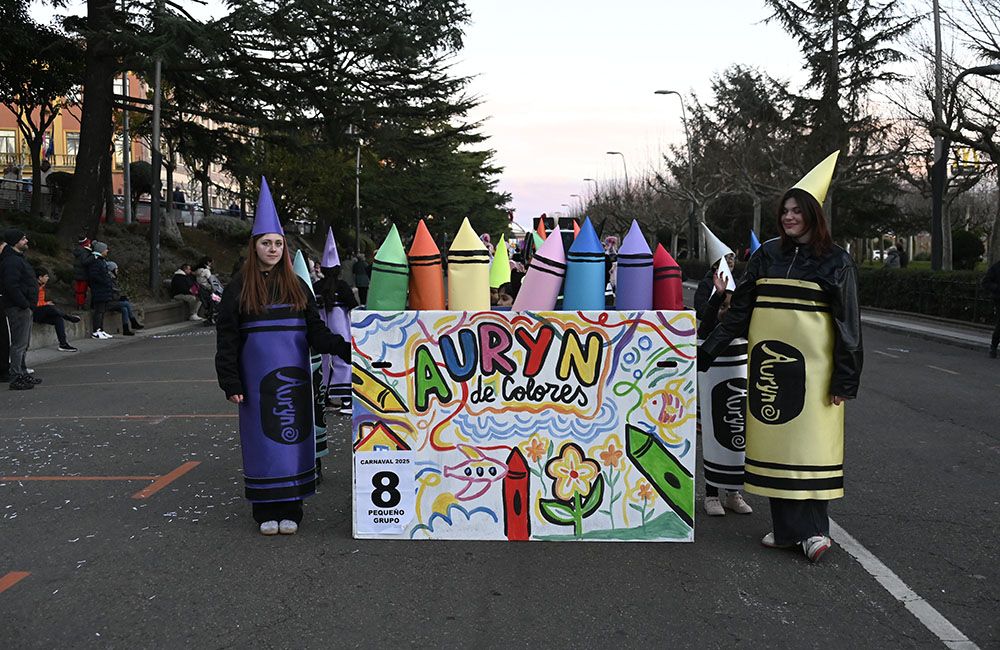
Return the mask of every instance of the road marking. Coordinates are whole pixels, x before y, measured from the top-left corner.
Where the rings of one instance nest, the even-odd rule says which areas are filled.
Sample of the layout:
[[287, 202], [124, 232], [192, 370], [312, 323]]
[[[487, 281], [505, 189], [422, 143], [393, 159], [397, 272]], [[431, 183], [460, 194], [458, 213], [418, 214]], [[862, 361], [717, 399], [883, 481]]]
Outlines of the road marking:
[[0, 417], [0, 421], [31, 421], [42, 420], [46, 421], [59, 420], [161, 420], [174, 419], [200, 419], [237, 418], [239, 413], [232, 413], [228, 414], [179, 414], [157, 415], [107, 415], [37, 416]]
[[127, 381], [111, 381], [82, 383], [66, 384], [46, 383], [46, 388], [69, 387], [104, 386], [120, 386], [136, 384], [153, 384], [176, 383], [214, 383], [218, 380], [212, 379], [176, 379], [174, 380], [149, 380]]
[[895, 359], [901, 358], [897, 355], [892, 354], [878, 350], [874, 350], [875, 353]]
[[132, 495], [132, 499], [146, 499], [167, 486], [175, 480], [188, 472], [200, 464], [198, 461], [188, 461], [170, 472], [158, 478], [150, 485], [144, 489]]
[[0, 476], [0, 482], [31, 481], [135, 481], [139, 480], [152, 481], [158, 479], [160, 476]]
[[927, 367], [943, 372], [948, 373], [954, 375], [958, 375], [961, 373], [929, 364], [928, 363]]
[[831, 519], [830, 524], [831, 534], [838, 544], [861, 564], [863, 568], [897, 600], [901, 603], [931, 632], [935, 635], [949, 648], [960, 650], [978, 650], [978, 646], [967, 637], [926, 601], [912, 590], [890, 569], [844, 529]]
[[0, 578], [0, 593], [1, 593], [12, 587], [25, 578], [31, 575], [30, 572], [15, 571], [13, 572], [9, 572]]
[[87, 364], [59, 365], [59, 369], [68, 368], [82, 368], [99, 367], [121, 365], [130, 365], [160, 363], [169, 363], [199, 361], [207, 361], [212, 359], [211, 355], [206, 357], [167, 359], [144, 360], [115, 362], [106, 362]]

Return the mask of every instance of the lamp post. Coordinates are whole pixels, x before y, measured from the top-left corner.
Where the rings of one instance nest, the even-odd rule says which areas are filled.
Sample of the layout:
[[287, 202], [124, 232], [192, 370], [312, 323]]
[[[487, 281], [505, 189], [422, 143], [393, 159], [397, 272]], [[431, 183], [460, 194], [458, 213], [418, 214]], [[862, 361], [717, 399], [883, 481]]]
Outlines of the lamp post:
[[360, 176], [361, 154], [361, 140], [358, 131], [354, 125], [350, 125], [347, 131], [347, 135], [357, 137], [356, 145], [355, 196], [355, 229], [356, 233], [355, 252], [360, 254], [361, 248], [360, 202]]
[[688, 248], [692, 257], [695, 256], [696, 251], [700, 251], [700, 246], [696, 246], [697, 236], [697, 225], [695, 221], [695, 208], [694, 191], [693, 168], [693, 150], [691, 146], [691, 142], [685, 106], [682, 95], [678, 91], [670, 90], [656, 90], [653, 94], [662, 95], [676, 95], [680, 103], [682, 114], [682, 121], [684, 129], [686, 142], [689, 179], [689, 185], [691, 196], [688, 224]]
[[[160, 204], [162, 153], [160, 149], [161, 145], [161, 109], [162, 91], [161, 86], [162, 64], [162, 56], [158, 54], [154, 61], [153, 86], [153, 110], [151, 132], [151, 161], [152, 173], [150, 219], [150, 249], [149, 282], [150, 290], [156, 295], [159, 287], [160, 245]], [[154, 10], [154, 34], [158, 33], [158, 21], [163, 9], [163, 0], [157, 0]]]
[[581, 206], [581, 210], [585, 210], [586, 204], [582, 196], [577, 194], [570, 194], [570, 198], [575, 198], [579, 201]]
[[[932, 190], [932, 225], [931, 229], [932, 241], [932, 270], [941, 270], [943, 265], [943, 243], [944, 235], [942, 227], [943, 215], [943, 202], [947, 180], [947, 171], [948, 151], [951, 145], [951, 138], [946, 134], [939, 133], [935, 137], [935, 155], [931, 172]], [[955, 96], [959, 83], [968, 75], [989, 76], [1000, 76], [1000, 64], [983, 65], [962, 70], [955, 78], [949, 87], [949, 96], [953, 105], [956, 101]], [[938, 96], [934, 107], [935, 115], [934, 122], [937, 129], [943, 130], [945, 126], [942, 114], [941, 100]]]
[[616, 151], [608, 151], [607, 154], [620, 156], [622, 161], [626, 186], [626, 191], [629, 184], [626, 160], [624, 154], [620, 152]]
[[592, 182], [594, 185], [594, 194], [595, 198], [598, 196], [599, 192], [598, 182], [596, 179], [590, 178], [584, 178], [583, 180], [586, 182]]

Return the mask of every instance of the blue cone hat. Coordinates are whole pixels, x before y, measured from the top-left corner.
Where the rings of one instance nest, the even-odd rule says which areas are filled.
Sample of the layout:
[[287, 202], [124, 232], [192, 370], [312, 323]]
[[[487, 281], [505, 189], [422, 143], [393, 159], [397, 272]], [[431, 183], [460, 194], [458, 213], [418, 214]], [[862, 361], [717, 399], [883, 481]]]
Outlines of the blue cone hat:
[[284, 232], [279, 220], [266, 178], [262, 177], [260, 192], [258, 199], [251, 236], [267, 234], [279, 234], [284, 237]]

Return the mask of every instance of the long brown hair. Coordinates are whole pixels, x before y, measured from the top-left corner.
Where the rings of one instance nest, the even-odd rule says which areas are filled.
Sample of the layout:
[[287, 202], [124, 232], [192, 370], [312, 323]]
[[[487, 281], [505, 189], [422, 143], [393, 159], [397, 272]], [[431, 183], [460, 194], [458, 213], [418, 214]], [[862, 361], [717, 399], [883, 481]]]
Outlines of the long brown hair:
[[264, 235], [256, 235], [250, 239], [246, 256], [241, 271], [243, 282], [240, 295], [240, 311], [246, 314], [262, 314], [269, 304], [277, 304], [289, 305], [296, 311], [304, 310], [308, 301], [300, 284], [301, 280], [294, 272], [286, 241], [282, 251], [282, 256], [272, 270], [265, 276], [258, 268], [258, 256], [256, 250], [256, 242]]
[[812, 233], [809, 245], [818, 256], [826, 255], [833, 249], [833, 242], [822, 207], [810, 193], [799, 188], [792, 188], [785, 192], [778, 206], [777, 215], [777, 224], [780, 235], [782, 247], [786, 249], [792, 249], [799, 244], [786, 234], [781, 223], [781, 216], [786, 201], [791, 198], [797, 202], [802, 211], [803, 218], [807, 227], [807, 231]]

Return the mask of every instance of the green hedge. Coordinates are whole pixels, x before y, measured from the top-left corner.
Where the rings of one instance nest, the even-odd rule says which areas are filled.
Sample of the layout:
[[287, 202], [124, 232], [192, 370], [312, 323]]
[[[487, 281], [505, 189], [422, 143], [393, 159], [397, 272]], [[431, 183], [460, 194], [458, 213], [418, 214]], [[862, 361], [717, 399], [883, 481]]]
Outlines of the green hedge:
[[[982, 272], [968, 271], [933, 272], [927, 269], [894, 269], [862, 267], [859, 271], [859, 298], [862, 306], [916, 313], [976, 323], [991, 323], [994, 309], [992, 298], [981, 286]], [[684, 279], [697, 282], [708, 272], [709, 264], [699, 260], [682, 260], [680, 264], [683, 271]], [[738, 262], [735, 272], [737, 279], [742, 275], [745, 265]]]
[[202, 218], [197, 225], [198, 228], [222, 237], [234, 242], [243, 243], [249, 238], [252, 230], [251, 222], [229, 217], [225, 217], [213, 215], [209, 215]]

